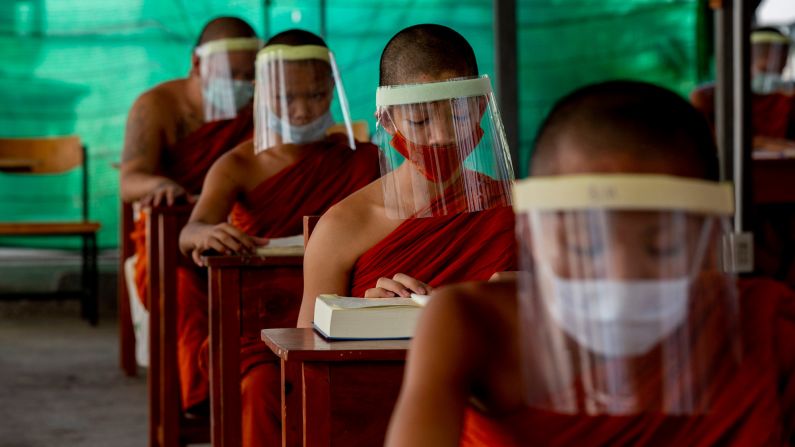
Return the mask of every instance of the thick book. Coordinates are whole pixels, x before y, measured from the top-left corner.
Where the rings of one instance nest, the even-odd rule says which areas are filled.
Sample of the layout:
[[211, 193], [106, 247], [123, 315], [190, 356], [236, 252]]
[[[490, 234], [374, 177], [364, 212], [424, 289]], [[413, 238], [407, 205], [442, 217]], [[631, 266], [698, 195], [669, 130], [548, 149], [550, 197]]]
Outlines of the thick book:
[[335, 295], [319, 295], [316, 300], [313, 324], [316, 330], [327, 339], [345, 340], [368, 339], [406, 339], [412, 337], [427, 297], [421, 296], [414, 296], [410, 298], [383, 298], [373, 299], [350, 297], [343, 297]]
[[267, 245], [257, 248], [255, 253], [259, 256], [271, 257], [290, 256], [303, 256], [304, 252], [304, 242], [303, 235], [298, 235], [281, 238], [274, 238], [269, 240]]

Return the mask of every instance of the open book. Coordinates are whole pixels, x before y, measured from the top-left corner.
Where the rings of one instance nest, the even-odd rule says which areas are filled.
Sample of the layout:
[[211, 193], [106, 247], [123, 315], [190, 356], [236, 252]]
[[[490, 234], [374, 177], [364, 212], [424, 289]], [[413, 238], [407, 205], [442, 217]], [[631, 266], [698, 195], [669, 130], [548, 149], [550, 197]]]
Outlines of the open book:
[[420, 295], [410, 298], [384, 298], [372, 299], [349, 297], [342, 297], [335, 295], [321, 295], [316, 298], [314, 317], [314, 328], [327, 339], [394, 339], [411, 338], [413, 334], [426, 300]]
[[259, 256], [270, 256], [274, 257], [283, 256], [303, 256], [304, 252], [304, 240], [303, 235], [297, 235], [288, 237], [270, 239], [268, 245], [256, 248], [256, 254]]

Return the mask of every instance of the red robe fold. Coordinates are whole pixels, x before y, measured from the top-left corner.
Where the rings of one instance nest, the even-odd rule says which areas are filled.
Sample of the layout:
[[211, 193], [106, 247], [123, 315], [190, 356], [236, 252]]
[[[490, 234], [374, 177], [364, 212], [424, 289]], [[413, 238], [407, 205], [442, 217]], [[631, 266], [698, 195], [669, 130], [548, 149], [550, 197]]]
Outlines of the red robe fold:
[[756, 94], [752, 95], [752, 128], [755, 136], [762, 136], [785, 139], [795, 139], [795, 111], [793, 107], [795, 100], [791, 95], [786, 95], [779, 93], [772, 93], [774, 94], [762, 95]]
[[767, 280], [741, 281], [741, 322], [745, 357], [739, 368], [734, 373], [715, 376], [718, 398], [705, 416], [667, 416], [657, 413], [618, 417], [608, 416], [567, 415], [534, 409], [527, 409], [497, 418], [471, 408], [467, 411], [461, 446], [521, 446], [528, 445], [589, 447], [602, 446], [786, 446], [795, 426], [795, 303], [795, 295], [783, 285]]
[[[373, 288], [381, 277], [391, 277], [398, 273], [403, 273], [435, 287], [459, 282], [487, 280], [496, 272], [517, 270], [514, 218], [513, 210], [504, 200], [502, 184], [479, 174], [467, 173], [481, 177], [477, 181], [485, 183], [490, 187], [483, 189], [491, 194], [483, 203], [490, 203], [496, 207], [483, 211], [452, 214], [443, 216], [407, 219], [390, 234], [362, 255], [353, 266], [351, 277], [351, 296], [363, 297], [367, 289]], [[443, 209], [452, 210], [463, 208], [467, 202], [473, 201], [461, 191], [453, 192], [447, 191], [444, 198], [428, 205], [432, 209]]]
[[[245, 109], [234, 119], [206, 123], [172, 147], [165, 149], [161, 155], [160, 164], [157, 174], [171, 179], [184, 188], [189, 194], [194, 195], [200, 192], [206, 173], [220, 156], [245, 141], [252, 138], [253, 124], [251, 109]], [[135, 284], [144, 306], [148, 309], [148, 284], [145, 228], [145, 216], [140, 216], [135, 222], [130, 236], [134, 243], [137, 260], [135, 267]]]
[[[752, 111], [751, 115], [753, 135], [786, 139], [795, 139], [795, 96], [778, 93], [765, 94], [752, 94]], [[714, 129], [715, 123], [715, 86], [710, 84], [695, 90], [691, 96], [694, 106], [702, 112]]]
[[[355, 151], [351, 150], [343, 139], [334, 136], [311, 145], [300, 160], [265, 180], [252, 190], [247, 192], [234, 204], [230, 217], [231, 223], [249, 235], [273, 238], [302, 234], [304, 215], [320, 215], [334, 204], [378, 178], [379, 172], [378, 148], [370, 144], [360, 144]], [[186, 409], [207, 399], [209, 391], [207, 368], [208, 357], [208, 293], [206, 276], [195, 274], [178, 276], [189, 283], [181, 284], [178, 290], [178, 308], [181, 324], [177, 327], [180, 337], [178, 345], [183, 404]], [[293, 295], [295, 302], [294, 313], [271, 315], [256, 302], [243, 310], [243, 322], [259, 322], [260, 327], [295, 327], [302, 290], [302, 278], [288, 277], [269, 282], [260, 287], [253, 285], [245, 289], [246, 296], [262, 296], [277, 288], [284, 295]], [[242, 372], [247, 372], [253, 364], [275, 359], [257, 335], [245, 330], [241, 343]]]

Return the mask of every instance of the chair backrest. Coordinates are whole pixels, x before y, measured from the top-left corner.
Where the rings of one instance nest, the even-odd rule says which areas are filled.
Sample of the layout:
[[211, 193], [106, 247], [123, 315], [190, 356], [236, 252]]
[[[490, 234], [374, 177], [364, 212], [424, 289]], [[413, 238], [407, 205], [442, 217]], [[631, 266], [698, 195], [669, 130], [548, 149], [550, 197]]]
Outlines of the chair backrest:
[[84, 150], [80, 138], [76, 136], [65, 136], [63, 137], [41, 138], [0, 138], [0, 158], [30, 160], [31, 164], [28, 172], [36, 174], [49, 173], [61, 173], [83, 165], [84, 159]]
[[38, 138], [0, 138], [0, 159], [7, 159], [24, 160], [26, 165], [23, 172], [33, 174], [49, 174], [65, 172], [80, 167], [82, 172], [82, 214], [83, 220], [88, 220], [89, 197], [88, 192], [88, 163], [85, 147], [78, 136], [69, 136]]
[[304, 246], [306, 247], [308, 243], [309, 238], [321, 216], [317, 215], [313, 215], [309, 216], [303, 216], [303, 226]]
[[[353, 135], [355, 140], [361, 142], [369, 142], [370, 140], [369, 127], [367, 121], [353, 121], [352, 123]], [[339, 123], [330, 127], [327, 131], [327, 135], [335, 133], [346, 133], [346, 129], [344, 123]]]

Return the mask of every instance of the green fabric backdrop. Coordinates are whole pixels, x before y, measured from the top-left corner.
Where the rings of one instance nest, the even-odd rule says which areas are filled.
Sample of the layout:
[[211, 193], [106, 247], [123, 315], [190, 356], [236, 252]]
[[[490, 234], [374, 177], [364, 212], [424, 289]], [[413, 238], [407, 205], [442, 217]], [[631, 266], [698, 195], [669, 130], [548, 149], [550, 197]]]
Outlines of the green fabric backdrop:
[[[110, 165], [119, 160], [126, 114], [132, 102], [143, 91], [160, 82], [187, 74], [191, 48], [202, 25], [218, 15], [235, 15], [248, 20], [263, 37], [294, 26], [320, 32], [324, 19], [316, 0], [2, 0], [0, 6], [0, 136], [80, 135], [88, 146], [90, 156], [91, 218], [103, 222], [99, 245], [112, 248], [118, 241], [118, 174]], [[578, 86], [596, 80], [619, 77], [651, 80], [685, 93], [695, 85], [701, 61], [697, 44], [700, 11], [697, 0], [518, 0], [521, 147], [519, 164], [521, 176], [527, 171], [529, 148], [539, 121], [557, 97]], [[398, 30], [414, 23], [433, 22], [448, 25], [462, 33], [473, 44], [483, 73], [493, 74], [492, 4], [490, 0], [326, 0], [325, 37], [336, 54], [355, 119], [368, 121], [373, 131], [374, 92], [377, 85], [378, 59], [385, 42]], [[36, 219], [56, 220], [79, 217], [79, 174], [74, 173], [30, 179], [0, 172], [0, 221]], [[0, 245], [74, 246], [76, 242], [64, 240], [2, 239]]]

